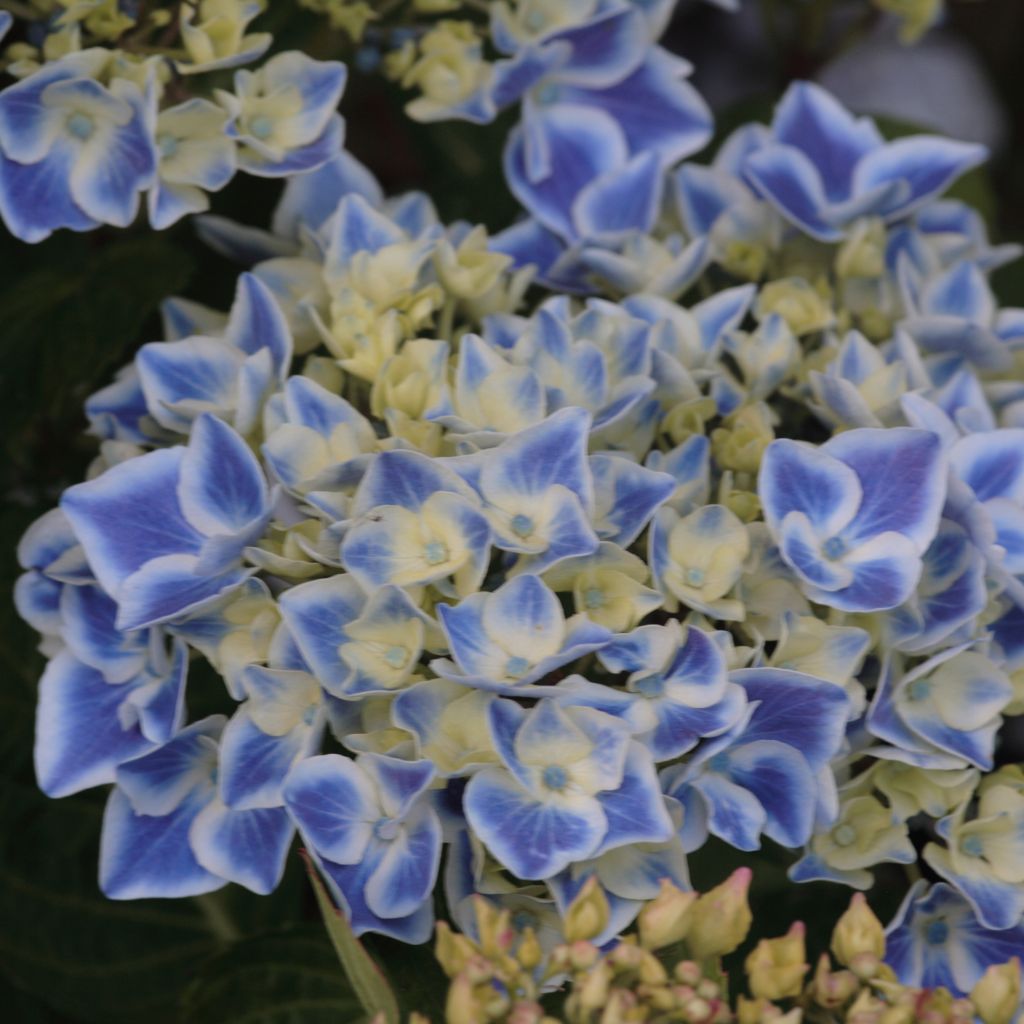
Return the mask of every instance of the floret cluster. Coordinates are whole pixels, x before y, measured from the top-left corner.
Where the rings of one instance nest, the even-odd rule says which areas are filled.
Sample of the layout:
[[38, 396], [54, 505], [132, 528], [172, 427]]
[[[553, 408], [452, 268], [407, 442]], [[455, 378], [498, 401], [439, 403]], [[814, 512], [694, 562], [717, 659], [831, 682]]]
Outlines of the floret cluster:
[[[280, 54], [221, 94], [215, 134], [246, 170], [290, 176], [269, 231], [207, 217], [204, 237], [245, 265], [229, 312], [174, 298], [164, 305], [164, 333], [85, 405], [100, 451], [87, 476], [22, 538], [17, 602], [50, 659], [40, 686], [35, 769], [52, 797], [110, 784], [100, 856], [100, 885], [112, 899], [200, 895], [233, 882], [263, 894], [276, 887], [297, 831], [354, 928], [423, 943], [432, 934], [437, 887], [453, 921], [472, 934], [479, 896], [531, 922], [542, 948], [560, 943], [567, 911], [586, 886], [608, 905], [597, 944], [620, 935], [664, 882], [688, 889], [687, 856], [711, 840], [754, 852], [768, 839], [795, 852], [789, 877], [869, 888], [877, 865], [923, 863], [939, 885], [911, 890], [888, 958], [902, 981], [963, 994], [1024, 944], [1024, 771], [999, 759], [1004, 721], [1024, 710], [1024, 310], [998, 308], [988, 275], [1018, 253], [990, 243], [979, 215], [944, 192], [985, 158], [982, 148], [928, 135], [890, 139], [811, 82], [792, 84], [768, 124], [744, 125], [698, 163], [713, 126], [683, 62], [656, 44], [672, 3], [495, 3], [489, 38], [502, 57], [463, 74], [473, 43], [443, 20], [389, 65], [420, 91], [412, 115], [485, 120], [515, 101], [522, 113], [508, 140], [504, 171], [525, 217], [493, 237], [481, 225], [441, 222], [426, 194], [386, 197], [370, 171], [344, 151], [326, 152], [344, 68]], [[208, 190], [205, 178], [157, 185], [150, 121], [160, 75], [110, 76], [108, 50], [85, 49], [46, 63], [0, 94], [0, 205], [15, 231], [123, 222], [95, 201]], [[130, 188], [110, 180], [122, 140], [144, 165]], [[277, 156], [259, 142], [261, 117], [283, 133]]]

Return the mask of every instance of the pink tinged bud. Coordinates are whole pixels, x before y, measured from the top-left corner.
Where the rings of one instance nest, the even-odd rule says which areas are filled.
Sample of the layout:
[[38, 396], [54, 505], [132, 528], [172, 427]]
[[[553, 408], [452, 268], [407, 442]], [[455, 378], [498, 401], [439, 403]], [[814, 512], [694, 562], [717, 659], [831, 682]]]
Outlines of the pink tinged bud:
[[693, 956], [700, 959], [725, 955], [737, 949], [748, 933], [752, 920], [748, 897], [752, 873], [748, 867], [738, 869], [723, 883], [698, 898], [693, 907], [690, 927], [685, 940]]

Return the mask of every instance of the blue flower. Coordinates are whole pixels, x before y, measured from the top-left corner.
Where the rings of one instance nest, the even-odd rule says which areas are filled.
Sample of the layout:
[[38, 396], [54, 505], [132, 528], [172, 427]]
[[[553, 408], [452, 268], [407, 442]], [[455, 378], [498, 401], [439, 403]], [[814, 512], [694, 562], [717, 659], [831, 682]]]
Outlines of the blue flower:
[[286, 381], [282, 392], [271, 397], [266, 406], [265, 419], [266, 440], [262, 447], [263, 456], [274, 475], [286, 488], [332, 518], [347, 518], [347, 497], [359, 482], [378, 446], [376, 435], [370, 422], [346, 401], [307, 377], [293, 376]]
[[1003, 578], [1024, 576], [1024, 428], [1005, 428], [969, 434], [952, 445], [949, 454], [952, 473], [969, 488], [993, 534], [992, 543], [984, 552], [991, 566]]
[[283, 177], [317, 168], [336, 155], [342, 146], [343, 122], [336, 110], [346, 83], [347, 69], [341, 62], [317, 62], [300, 52], [293, 51], [277, 54], [255, 72], [241, 70], [235, 73], [235, 94], [218, 89], [215, 96], [233, 118], [228, 133], [239, 141], [238, 166], [250, 174], [266, 177]]
[[719, 735], [738, 723], [747, 705], [742, 687], [729, 682], [724, 657], [709, 634], [692, 626], [682, 629], [674, 622], [664, 625], [643, 626], [618, 637], [598, 652], [599, 661], [612, 673], [628, 673], [625, 690], [592, 683], [575, 676], [561, 684], [555, 697], [562, 705], [589, 706], [624, 719], [634, 736], [650, 750], [655, 762], [666, 762], [690, 751], [702, 738]]
[[115, 626], [117, 606], [96, 584], [64, 586], [60, 601], [60, 635], [67, 646], [49, 662], [41, 680], [36, 725], [35, 766], [40, 787], [50, 796], [62, 796], [113, 780], [116, 766], [151, 750], [170, 739], [185, 720], [184, 692], [188, 661], [187, 648], [180, 640], [169, 646], [157, 630], [122, 631]]
[[[542, 305], [530, 320], [510, 317], [489, 317], [485, 325], [485, 341], [504, 363], [531, 369], [532, 377], [512, 376], [505, 391], [516, 388], [516, 395], [507, 397], [513, 408], [532, 418], [542, 409], [551, 412], [573, 406], [592, 412], [592, 433], [616, 425], [628, 427], [630, 419], [644, 404], [644, 398], [652, 392], [650, 334], [646, 324], [611, 303], [593, 303], [575, 317], [564, 303], [549, 302]], [[465, 361], [466, 380], [462, 379], [463, 361], [460, 353], [459, 376], [456, 382], [456, 401], [463, 404], [471, 381], [476, 385], [475, 401], [483, 400], [487, 392], [479, 386], [499, 367], [492, 356], [485, 357], [490, 365], [485, 367], [480, 360]]]
[[491, 525], [480, 510], [477, 495], [452, 469], [417, 452], [397, 450], [380, 453], [372, 462], [355, 493], [352, 511], [353, 521], [344, 538], [340, 552], [344, 566], [368, 592], [387, 584], [410, 587], [433, 582], [462, 594], [474, 592], [486, 572], [491, 540]]
[[413, 680], [425, 642], [438, 646], [437, 625], [414, 604], [403, 590], [393, 585], [382, 586], [368, 595], [352, 575], [338, 575], [301, 584], [286, 591], [280, 597], [281, 614], [309, 666], [326, 690], [334, 696], [349, 699], [401, 689]]
[[970, 632], [977, 618], [988, 606], [989, 596], [985, 581], [985, 559], [965, 528], [951, 518], [942, 518], [935, 538], [923, 555], [923, 572], [916, 591], [906, 603], [885, 614], [884, 619], [885, 635], [894, 649], [914, 653], [928, 650], [943, 642], [947, 643]]
[[994, 294], [982, 270], [968, 260], [960, 260], [944, 272], [933, 277], [921, 288], [907, 288], [908, 315], [899, 323], [925, 352], [948, 357], [958, 363], [967, 362], [981, 369], [1007, 369], [1012, 365], [1013, 350], [1024, 345], [1024, 329], [1020, 322], [1019, 310], [1011, 309], [999, 311]]
[[428, 761], [404, 761], [367, 752], [353, 759], [334, 754], [310, 758], [293, 767], [284, 790], [286, 804], [302, 835], [347, 914], [356, 935], [372, 930], [413, 943], [426, 941], [432, 929], [433, 912], [430, 898], [439, 866], [441, 847], [441, 825], [427, 793], [435, 772]]
[[589, 521], [594, 509], [594, 483], [586, 455], [591, 419], [586, 410], [570, 407], [559, 411], [536, 426], [528, 428], [463, 464], [456, 460], [452, 467], [464, 473], [478, 492], [497, 547], [521, 555], [519, 566], [531, 572], [542, 572], [564, 558], [589, 554], [595, 551], [600, 541]]
[[922, 855], [927, 864], [966, 898], [985, 928], [1003, 930], [1019, 925], [1024, 916], [1024, 790], [1019, 767], [1005, 767], [983, 779], [973, 817], [967, 818], [970, 798], [937, 823], [936, 830], [945, 845], [934, 842], [926, 846]]
[[593, 520], [597, 534], [603, 540], [611, 541], [626, 548], [635, 541], [655, 512], [677, 489], [676, 480], [668, 474], [643, 467], [624, 455], [599, 453], [589, 457], [589, 464], [595, 488], [595, 509]]
[[900, 399], [908, 388], [908, 369], [895, 352], [889, 353], [890, 359], [858, 332], [851, 330], [824, 372], [812, 370], [809, 375], [811, 389], [819, 407], [816, 411], [827, 424], [848, 427], [872, 427], [893, 426], [900, 418]]
[[818, 448], [802, 442], [776, 440], [767, 447], [760, 471], [759, 490], [766, 521], [785, 560], [802, 580], [804, 592], [814, 601], [847, 611], [875, 611], [895, 607], [910, 598], [922, 574], [922, 555], [936, 534], [946, 490], [946, 469], [938, 436], [914, 428], [862, 429], [847, 431]]
[[[545, 70], [530, 83], [530, 91], [523, 104], [523, 123], [511, 133], [505, 154], [505, 177], [518, 200], [543, 226], [569, 242], [579, 237], [579, 229], [598, 229], [598, 234], [644, 227], [653, 193], [650, 183], [637, 189], [637, 175], [648, 178], [669, 164], [701, 149], [711, 136], [711, 116], [702, 99], [685, 80], [690, 66], [655, 46], [630, 61], [634, 67], [592, 84], [566, 68]], [[609, 12], [608, 19], [620, 30], [614, 38], [624, 41], [636, 12]], [[600, 52], [619, 56], [603, 35]], [[631, 161], [640, 154], [650, 154], [656, 160]], [[495, 76], [499, 83], [503, 73], [500, 64]]]
[[18, 563], [26, 571], [17, 579], [14, 591], [14, 602], [19, 615], [45, 638], [59, 638], [63, 625], [61, 598], [66, 585], [93, 582], [94, 578], [80, 544], [63, 512], [54, 508], [34, 522], [19, 541], [17, 552]]
[[438, 605], [437, 611], [454, 660], [436, 659], [429, 666], [438, 675], [463, 684], [509, 694], [536, 694], [548, 692], [548, 688], [532, 686], [560, 667], [605, 645], [611, 637], [609, 631], [580, 614], [566, 621], [559, 599], [536, 575], [524, 574], [513, 578], [491, 593], [472, 594], [457, 605]]
[[232, 425], [246, 437], [259, 427], [264, 402], [270, 393], [280, 387], [291, 363], [292, 341], [288, 325], [275, 299], [264, 283], [252, 273], [241, 275], [232, 309], [222, 337], [193, 336], [186, 339], [145, 344], [136, 358], [139, 381], [150, 417], [168, 431], [187, 435], [198, 415], [212, 412]]
[[249, 666], [240, 673], [240, 684], [246, 698], [228, 722], [221, 739], [218, 785], [220, 797], [228, 807], [240, 809], [283, 806], [283, 783], [292, 765], [316, 752], [322, 737], [326, 714], [319, 683], [308, 672]]
[[721, 505], [706, 505], [682, 517], [669, 505], [657, 511], [648, 536], [648, 559], [655, 585], [665, 595], [669, 609], [675, 609], [681, 603], [714, 618], [739, 621], [745, 615], [743, 604], [727, 596], [739, 581], [750, 547], [748, 529], [729, 509]]
[[127, 630], [173, 619], [242, 583], [250, 574], [241, 566], [242, 551], [261, 536], [269, 519], [269, 501], [265, 479], [255, 458], [236, 432], [215, 417], [203, 414], [195, 423], [189, 446], [157, 450], [116, 465], [92, 481], [76, 485], [65, 492], [61, 506], [83, 546], [90, 565], [101, 585], [118, 605], [117, 628]]
[[498, 700], [488, 709], [492, 739], [502, 760], [501, 766], [484, 768], [472, 777], [464, 795], [464, 809], [469, 825], [497, 860], [520, 879], [549, 878], [579, 860], [596, 857], [608, 850], [633, 843], [669, 841], [673, 830], [648, 752], [630, 740], [628, 729], [622, 721], [590, 708], [562, 708], [549, 700], [542, 700], [529, 713], [510, 700]]
[[396, 728], [405, 729], [414, 736], [418, 755], [432, 761], [440, 778], [472, 774], [480, 765], [497, 762], [498, 758], [490, 738], [488, 712], [491, 705], [497, 698], [492, 693], [467, 687], [447, 679], [431, 679], [417, 683], [398, 694], [391, 708], [391, 718]]
[[854, 118], [823, 88], [808, 82], [793, 83], [776, 109], [770, 141], [747, 158], [745, 173], [756, 189], [799, 229], [822, 241], [839, 241], [852, 221], [871, 214], [890, 221], [902, 219], [938, 195], [963, 173], [985, 160], [985, 148], [932, 136], [917, 136], [886, 142], [871, 120]]
[[835, 786], [829, 766], [843, 739], [849, 701], [842, 687], [801, 673], [776, 669], [745, 669], [732, 672], [729, 678], [744, 688], [748, 702], [748, 716], [727, 733], [705, 743], [686, 764], [663, 770], [662, 787], [684, 805], [683, 841], [688, 851], [700, 847], [709, 831], [741, 850], [759, 849], [761, 833], [787, 847], [799, 847], [809, 840], [818, 818], [834, 818]]
[[153, 185], [157, 167], [157, 153], [153, 137], [155, 102], [151, 85], [143, 89], [127, 79], [116, 78], [106, 87], [95, 79], [108, 55], [100, 48], [66, 55], [0, 92], [0, 214], [13, 234], [27, 242], [38, 242], [62, 226], [83, 232], [103, 222], [125, 228], [136, 218], [141, 192]]
[[989, 966], [1004, 963], [1014, 957], [1024, 957], [1024, 926], [1018, 925], [1007, 929], [991, 930], [980, 923], [969, 903], [944, 882], [929, 887], [925, 881], [918, 881], [908, 892], [895, 916], [886, 928], [886, 961], [903, 984], [915, 987], [930, 988], [945, 987], [958, 996], [967, 995]]
[[161, 111], [156, 120], [155, 139], [159, 156], [158, 179], [148, 195], [148, 213], [153, 227], [161, 231], [186, 215], [204, 211], [210, 207], [206, 193], [220, 190], [234, 177], [237, 164], [236, 144], [226, 131], [230, 116], [223, 108], [206, 100], [195, 98]]
[[891, 743], [895, 749], [889, 756], [923, 768], [962, 768], [969, 764], [991, 772], [996, 733], [1002, 723], [999, 713], [1006, 708], [1014, 693], [1013, 684], [988, 658], [960, 646], [935, 655], [900, 677], [889, 663], [885, 666], [867, 716], [867, 727], [874, 735]]
[[215, 890], [232, 880], [257, 893], [270, 893], [280, 881], [294, 829], [284, 808], [231, 810], [218, 799], [216, 785], [218, 741], [225, 720], [219, 715], [195, 722], [158, 749], [120, 766], [104, 814], [100, 861], [100, 885], [107, 896], [114, 899], [191, 896]]

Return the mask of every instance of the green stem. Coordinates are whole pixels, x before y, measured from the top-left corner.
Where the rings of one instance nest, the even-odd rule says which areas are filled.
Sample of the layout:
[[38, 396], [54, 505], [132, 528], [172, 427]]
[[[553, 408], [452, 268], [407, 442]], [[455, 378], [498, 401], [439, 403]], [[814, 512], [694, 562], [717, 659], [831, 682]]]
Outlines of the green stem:
[[833, 0], [818, 0], [811, 7], [803, 19], [803, 42], [805, 51], [812, 54], [817, 52], [821, 44], [830, 11], [833, 5]]
[[449, 296], [446, 300], [441, 313], [437, 330], [437, 335], [441, 340], [451, 341], [454, 323], [456, 301], [453, 297]]
[[194, 898], [211, 932], [218, 941], [224, 944], [231, 944], [238, 941], [241, 937], [241, 933], [225, 907], [223, 893], [218, 892], [200, 895]]

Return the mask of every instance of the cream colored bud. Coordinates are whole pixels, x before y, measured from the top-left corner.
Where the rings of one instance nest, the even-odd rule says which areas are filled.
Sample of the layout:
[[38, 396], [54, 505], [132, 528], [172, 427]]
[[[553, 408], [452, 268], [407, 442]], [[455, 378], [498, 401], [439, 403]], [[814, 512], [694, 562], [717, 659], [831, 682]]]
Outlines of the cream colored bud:
[[517, 952], [517, 958], [520, 964], [528, 971], [535, 969], [543, 960], [543, 950], [533, 928], [527, 927], [523, 932]]
[[474, 992], [473, 985], [465, 975], [461, 974], [452, 980], [448, 993], [445, 1010], [445, 1019], [448, 1024], [480, 1024], [481, 1016], [479, 1004]]
[[633, 994], [622, 989], [615, 989], [610, 995], [606, 1004], [604, 1011], [599, 1019], [600, 1024], [629, 1024], [634, 1019], [629, 1012], [635, 1008], [637, 1001]]
[[689, 928], [692, 908], [697, 899], [697, 893], [681, 891], [667, 879], [662, 879], [658, 895], [643, 906], [637, 920], [640, 942], [644, 948], [654, 950], [666, 947], [684, 939]]
[[715, 1009], [707, 1000], [697, 997], [688, 1001], [682, 1008], [683, 1020], [691, 1024], [706, 1024], [715, 1017]]
[[506, 1019], [506, 1024], [538, 1024], [542, 1021], [544, 1012], [542, 1008], [537, 1002], [517, 1002], [512, 1008]]
[[743, 407], [726, 420], [726, 425], [713, 431], [711, 435], [712, 451], [719, 466], [742, 473], [756, 474], [759, 470], [761, 459], [766, 448], [775, 438], [768, 408], [761, 403]]
[[845, 1019], [846, 1024], [881, 1024], [882, 1013], [886, 1010], [886, 1004], [872, 994], [871, 990], [863, 989], [847, 1012]]
[[720, 258], [720, 263], [727, 271], [736, 276], [751, 281], [757, 281], [764, 275], [769, 257], [769, 252], [766, 246], [758, 242], [743, 240], [733, 240], [725, 243]]
[[590, 942], [579, 940], [566, 947], [568, 951], [568, 962], [575, 970], [587, 970], [600, 959], [600, 951]]
[[748, 867], [736, 870], [725, 882], [698, 898], [693, 907], [690, 929], [687, 934], [686, 941], [691, 953], [698, 958], [726, 955], [736, 949], [747, 935], [752, 921], [752, 917], [748, 901], [748, 894], [752, 873]]
[[585, 975], [583, 980], [575, 990], [576, 1001], [580, 1009], [588, 1013], [598, 1010], [606, 1003], [611, 986], [612, 976], [612, 969], [605, 961], [597, 964]]
[[837, 274], [841, 277], [873, 278], [881, 276], [885, 271], [885, 258], [886, 234], [884, 222], [879, 218], [865, 218], [855, 223], [837, 253], [835, 266]]
[[438, 922], [436, 927], [435, 950], [435, 957], [442, 968], [449, 977], [454, 977], [463, 971], [470, 959], [476, 955], [478, 951], [474, 943], [464, 935], [454, 933], [446, 922]]
[[695, 987], [702, 981], [702, 972], [700, 966], [695, 962], [691, 960], [685, 960], [676, 964], [673, 970], [673, 975], [675, 979], [683, 984]]
[[1015, 957], [1006, 963], [988, 967], [985, 973], [971, 991], [970, 998], [984, 1024], [1010, 1024], [1014, 1021], [1021, 998], [1021, 960]]
[[566, 911], [564, 922], [564, 932], [568, 941], [572, 942], [593, 940], [607, 928], [610, 915], [610, 910], [607, 898], [596, 876], [590, 876]]
[[796, 922], [785, 936], [773, 939], [762, 939], [748, 956], [745, 963], [750, 989], [753, 995], [770, 1000], [777, 1000], [798, 995], [808, 968], [805, 958], [805, 926], [800, 922]]
[[836, 1008], [848, 1002], [860, 987], [860, 981], [849, 971], [832, 972], [828, 954], [821, 954], [815, 972], [811, 992], [813, 998], [818, 1005], [828, 1009]]
[[863, 893], [854, 893], [849, 907], [839, 920], [832, 934], [831, 949], [840, 963], [853, 969], [855, 957], [860, 956], [862, 969], [865, 962], [863, 958], [866, 953], [880, 961], [885, 952], [885, 940], [884, 929], [868, 905]]
[[799, 336], [825, 329], [834, 323], [835, 318], [830, 302], [811, 284], [803, 278], [794, 277], [773, 281], [763, 286], [756, 303], [756, 315], [762, 320], [772, 313], [779, 314], [795, 335]]

